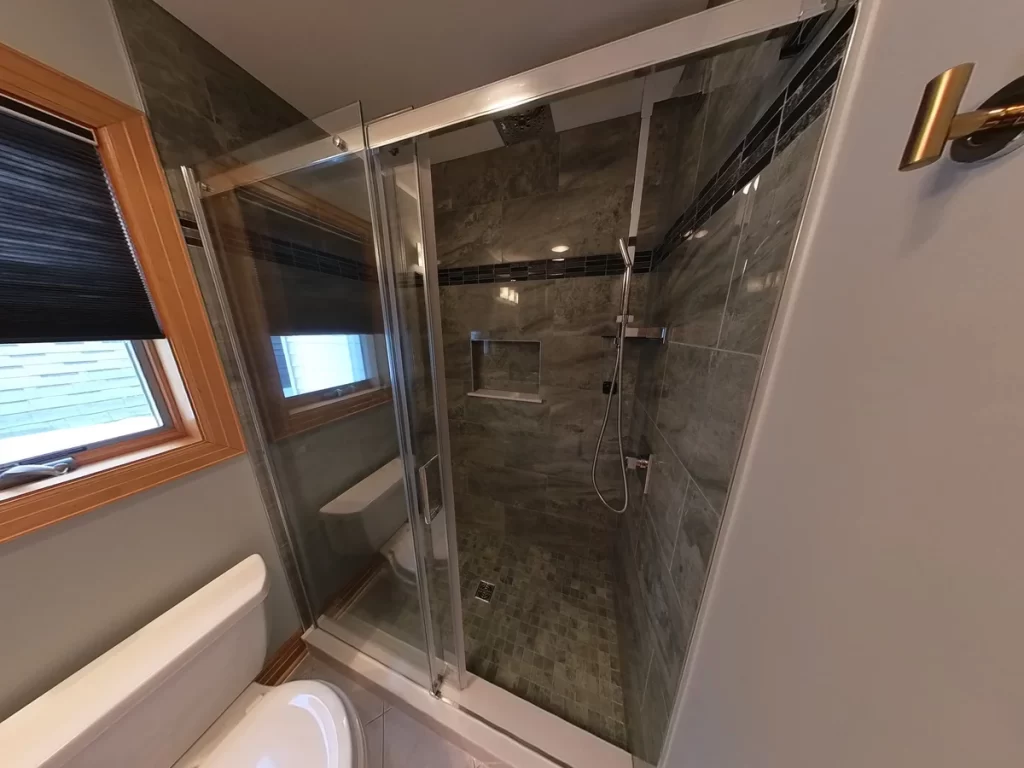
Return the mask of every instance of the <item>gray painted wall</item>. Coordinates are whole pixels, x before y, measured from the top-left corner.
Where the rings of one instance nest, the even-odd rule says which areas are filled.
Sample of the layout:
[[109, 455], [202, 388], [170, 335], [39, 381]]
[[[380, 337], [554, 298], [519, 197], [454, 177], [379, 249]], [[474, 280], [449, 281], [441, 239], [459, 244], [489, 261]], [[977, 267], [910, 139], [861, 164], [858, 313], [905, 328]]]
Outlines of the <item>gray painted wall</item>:
[[[270, 570], [270, 644], [275, 647], [300, 626], [248, 457], [240, 457], [0, 546], [0, 610], [4, 627], [0, 664], [0, 719], [10, 714], [251, 553], [261, 553]], [[107, 2], [62, 2], [51, 0], [17, 7], [7, 3], [2, 12], [1, 41], [133, 104], [138, 101]]]
[[[306, 140], [322, 133], [288, 103], [151, 0], [112, 0], [141, 89], [162, 162], [179, 209], [191, 211], [180, 177], [179, 166], [196, 164], [248, 147], [257, 141], [264, 150], [274, 152], [305, 136]], [[280, 549], [296, 589], [298, 579], [304, 577], [315, 613], [322, 609], [352, 576], [363, 570], [372, 551], [337, 553], [330, 546], [318, 508], [398, 455], [394, 412], [386, 405], [269, 444], [269, 465], [258, 460], [255, 471], [280, 542], [287, 538], [270, 484], [272, 473], [276, 477], [284, 512], [296, 543], [299, 563], [292, 563], [287, 548]], [[206, 254], [201, 247], [189, 247], [237, 404], [245, 404], [242, 379], [226, 335], [226, 318], [210, 281]], [[314, 178], [322, 191], [330, 189], [332, 177], [324, 173], [289, 176], [289, 182], [303, 187]], [[372, 310], [379, 314], [376, 282], [341, 281], [373, 293]], [[249, 445], [255, 444], [255, 428], [250, 411], [240, 408]], [[262, 270], [278, 270], [278, 265], [260, 261], [255, 264]], [[249, 370], [256, 376], [263, 367], [249, 360]], [[263, 302], [280, 300], [269, 294], [262, 297]], [[342, 173], [336, 177], [340, 183], [349, 178]], [[217, 230], [219, 222], [211, 220], [211, 228]], [[288, 286], [276, 280], [281, 291]]]
[[88, 84], [134, 107], [142, 108], [142, 101], [126, 60], [108, 0], [34, 0], [30, 3], [8, 2], [0, 4], [0, 41]]
[[247, 556], [261, 553], [270, 571], [270, 648], [275, 648], [300, 626], [248, 459], [240, 457], [5, 544], [0, 545], [0, 607], [4, 627], [0, 665], [0, 719], [6, 717]]

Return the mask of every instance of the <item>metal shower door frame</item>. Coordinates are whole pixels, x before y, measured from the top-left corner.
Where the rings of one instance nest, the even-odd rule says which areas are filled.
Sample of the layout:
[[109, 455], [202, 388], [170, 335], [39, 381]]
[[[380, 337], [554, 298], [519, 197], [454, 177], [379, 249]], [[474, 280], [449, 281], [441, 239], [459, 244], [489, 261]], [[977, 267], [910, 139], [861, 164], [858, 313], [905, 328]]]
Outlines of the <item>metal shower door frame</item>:
[[[402, 457], [405, 493], [414, 545], [419, 606], [423, 626], [430, 690], [437, 696], [447, 671], [443, 649], [437, 646], [429, 583], [429, 573], [426, 550], [430, 543], [423, 535], [421, 512], [423, 506], [422, 491], [419, 485], [412, 432], [412, 415], [405, 387], [407, 380], [405, 346], [401, 331], [402, 327], [394, 254], [390, 235], [391, 229], [383, 184], [384, 176], [378, 151], [370, 150], [364, 154], [366, 179], [375, 244], [374, 248], [381, 298], [399, 448]], [[464, 676], [465, 664], [464, 653], [457, 657], [460, 687]], [[461, 610], [457, 635], [461, 638]], [[441, 461], [442, 478], [446, 462]]]
[[443, 345], [440, 297], [433, 211], [434, 207], [429, 157], [423, 141], [416, 139], [414, 143], [418, 209], [424, 266], [424, 294], [427, 312], [426, 316], [429, 353], [432, 371], [435, 422], [442, 488], [443, 505], [446, 517], [446, 532], [449, 556], [449, 595], [455, 655], [457, 664], [457, 684], [460, 689], [469, 684], [466, 666], [457, 537], [455, 515], [455, 501], [449, 427], [447, 392]]
[[[366, 122], [362, 130], [345, 130], [254, 163], [209, 177], [204, 195], [216, 194], [258, 180], [361, 152], [364, 148], [377, 149], [471, 121], [483, 119], [570, 91], [639, 71], [660, 69], [691, 56], [699, 54], [829, 12], [836, 6], [836, 0], [732, 0], [724, 4], [661, 25], [424, 106], [410, 108]], [[322, 124], [330, 124], [334, 111], [316, 119]]]

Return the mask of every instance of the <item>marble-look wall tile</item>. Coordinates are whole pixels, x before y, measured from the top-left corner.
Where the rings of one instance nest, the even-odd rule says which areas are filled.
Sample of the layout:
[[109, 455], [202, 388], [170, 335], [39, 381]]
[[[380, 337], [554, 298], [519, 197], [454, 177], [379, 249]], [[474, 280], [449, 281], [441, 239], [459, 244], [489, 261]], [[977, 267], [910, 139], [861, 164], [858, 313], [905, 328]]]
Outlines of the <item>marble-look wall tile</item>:
[[517, 143], [500, 150], [502, 157], [502, 168], [505, 174], [502, 189], [502, 200], [508, 200], [555, 191], [559, 185], [559, 136], [552, 135]]
[[643, 741], [639, 756], [651, 765], [657, 765], [666, 736], [676, 692], [676, 686], [672, 684], [677, 678], [656, 651], [653, 655], [647, 678], [641, 710], [643, 734]]
[[717, 55], [712, 63], [706, 105], [706, 123], [695, 189], [700, 190], [720, 167], [750, 129], [761, 112], [779, 92], [779, 87], [795, 61], [791, 59], [780, 60], [778, 54], [784, 39], [777, 37], [749, 44]]
[[499, 163], [503, 149], [500, 148], [460, 158], [434, 166], [432, 170], [432, 185], [436, 204], [447, 210], [459, 210], [469, 207], [498, 202], [502, 199], [503, 181], [504, 173]]
[[741, 241], [725, 314], [720, 344], [723, 348], [756, 354], [762, 353], [784, 280], [821, 136], [825, 118], [820, 116], [761, 173], [751, 205], [750, 221]]
[[717, 510], [721, 510], [738, 454], [744, 426], [746, 422], [760, 364], [760, 357], [717, 350], [710, 363], [710, 374], [700, 420], [700, 430], [693, 451], [680, 456], [697, 484]]
[[484, 284], [442, 287], [440, 291], [442, 322], [442, 330], [446, 342], [455, 343], [461, 335], [468, 343], [471, 331], [521, 331], [526, 338], [535, 338], [535, 332], [547, 325], [548, 309], [547, 294], [549, 281], [517, 283], [518, 303], [511, 303], [500, 296], [501, 284]]
[[689, 627], [693, 626], [710, 565], [710, 560], [722, 515], [708, 502], [695, 484], [691, 484], [688, 488], [683, 508], [682, 518], [670, 565], [670, 572], [680, 604], [683, 625]]
[[463, 157], [433, 166], [431, 175], [436, 206], [444, 210], [452, 210], [555, 191], [558, 187], [558, 136], [545, 136], [540, 138]]
[[560, 334], [544, 337], [541, 346], [543, 379], [548, 385], [572, 389], [600, 390], [602, 382], [610, 375], [613, 363], [613, 340], [593, 336], [579, 336], [572, 334]]
[[657, 429], [649, 429], [651, 453], [647, 494], [643, 500], [644, 512], [651, 520], [661, 552], [666, 562], [670, 560], [683, 509], [683, 504], [687, 494], [688, 476], [686, 471]]
[[668, 349], [665, 373], [657, 419], [657, 426], [675, 453], [687, 468], [699, 451], [698, 441], [703, 422], [714, 353], [712, 349], [675, 344], [671, 344]]
[[438, 212], [435, 216], [435, 236], [438, 262], [442, 267], [463, 266], [501, 262], [501, 252], [499, 244], [501, 237], [501, 203], [495, 202], [444, 212]]
[[637, 149], [639, 140], [640, 115], [633, 114], [568, 130], [559, 134], [559, 154], [558, 187], [564, 189], [593, 186], [618, 187], [632, 184], [635, 174]]
[[668, 258], [677, 262], [664, 280], [662, 291], [659, 297], [665, 308], [662, 314], [669, 327], [669, 340], [712, 347], [717, 345], [749, 199], [748, 195], [738, 194], [718, 211]]
[[617, 238], [627, 236], [632, 186], [618, 186], [575, 188], [508, 201], [503, 206], [500, 247], [503, 261], [512, 262], [551, 258], [553, 246], [568, 246], [569, 250], [563, 252], [566, 257], [613, 253], [617, 252]]
[[469, 492], [476, 496], [495, 498], [509, 505], [544, 512], [546, 505], [546, 476], [538, 472], [507, 467], [495, 468], [475, 464], [468, 467], [467, 486]]
[[697, 173], [701, 152], [701, 144], [707, 112], [703, 107], [706, 98], [701, 92], [656, 103], [652, 112], [638, 235], [638, 248], [642, 250], [656, 248], [680, 214], [688, 208], [697, 193]]
[[669, 672], [673, 678], [681, 671], [688, 629], [683, 623], [683, 617], [668, 561], [662, 556], [657, 533], [650, 515], [645, 515], [645, 522], [642, 531], [642, 536], [638, 544], [637, 559], [648, 615], [657, 647], [667, 663]]

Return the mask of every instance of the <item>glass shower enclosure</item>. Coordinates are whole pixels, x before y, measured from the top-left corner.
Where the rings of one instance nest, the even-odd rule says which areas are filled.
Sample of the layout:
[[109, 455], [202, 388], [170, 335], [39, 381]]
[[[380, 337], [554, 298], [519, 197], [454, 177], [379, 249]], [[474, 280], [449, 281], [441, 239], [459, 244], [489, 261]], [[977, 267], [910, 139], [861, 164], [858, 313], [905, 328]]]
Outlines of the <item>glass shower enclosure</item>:
[[[250, 452], [299, 576], [292, 587], [306, 620], [437, 693], [493, 684], [651, 762], [657, 762], [729, 480], [729, 466], [710, 479], [679, 468], [679, 427], [654, 418], [647, 408], [675, 355], [715, 345], [665, 337], [626, 340], [620, 396], [629, 398], [621, 432], [630, 452], [649, 456], [653, 500], [635, 472], [629, 471], [630, 505], [621, 517], [599, 506], [588, 480], [597, 435], [592, 412], [605, 406], [600, 369], [615, 357], [617, 322], [671, 328], [682, 278], [662, 262], [686, 242], [704, 237], [714, 259], [755, 222], [758, 200], [775, 200], [775, 191], [757, 191], [757, 179], [808, 124], [819, 126], [805, 148], [806, 185], [820, 133], [821, 97], [832, 86], [848, 33], [831, 3], [808, 0], [736, 0], [716, 8], [452, 98], [365, 123], [358, 102], [198, 168], [183, 169], [211, 268], [200, 282], [227, 308], [225, 325]], [[679, 508], [691, 487], [707, 505], [705, 530], [691, 547], [698, 564], [660, 563], [657, 502]], [[630, 319], [614, 317], [623, 265], [614, 243], [622, 237], [635, 264]], [[619, 476], [613, 428], [600, 447], [597, 473], [604, 489]], [[671, 614], [673, 578], [688, 579], [687, 609]], [[738, 352], [754, 374], [771, 315], [768, 305], [761, 341]], [[778, 293], [782, 271], [748, 281], [766, 296]], [[734, 222], [730, 243], [719, 243], [718, 218]], [[739, 399], [733, 439], [737, 448], [747, 401]], [[498, 609], [489, 604], [495, 591], [516, 597]], [[805, 105], [786, 114], [788, 87]], [[715, 298], [694, 288], [700, 312]], [[793, 229], [803, 201], [793, 185]], [[810, 73], [799, 89], [791, 84], [797, 71]]]

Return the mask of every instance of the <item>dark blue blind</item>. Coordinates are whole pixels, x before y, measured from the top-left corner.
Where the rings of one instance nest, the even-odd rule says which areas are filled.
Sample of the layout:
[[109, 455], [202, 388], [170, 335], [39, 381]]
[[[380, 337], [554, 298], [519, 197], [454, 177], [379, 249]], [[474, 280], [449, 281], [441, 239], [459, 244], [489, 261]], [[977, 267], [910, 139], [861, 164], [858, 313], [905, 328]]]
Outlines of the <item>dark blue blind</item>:
[[117, 209], [97, 149], [92, 145], [5, 112], [0, 112], [0, 343], [89, 340], [127, 340], [160, 338], [162, 334]]

